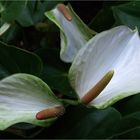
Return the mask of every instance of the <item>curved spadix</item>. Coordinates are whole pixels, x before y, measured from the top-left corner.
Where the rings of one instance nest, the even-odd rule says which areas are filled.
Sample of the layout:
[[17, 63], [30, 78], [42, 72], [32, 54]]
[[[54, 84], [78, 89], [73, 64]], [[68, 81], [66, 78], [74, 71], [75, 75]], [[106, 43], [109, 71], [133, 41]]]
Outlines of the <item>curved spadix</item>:
[[125, 26], [120, 26], [114, 28], [107, 31], [102, 32], [98, 34], [89, 41], [78, 53], [71, 67], [69, 72], [69, 76], [71, 84], [81, 99], [104, 77], [105, 74], [111, 70], [114, 70], [114, 74], [110, 81], [106, 86], [96, 98], [89, 103], [98, 108], [104, 108], [128, 96], [136, 94], [140, 92], [140, 55], [140, 40], [139, 35], [137, 30], [132, 31], [131, 29]]

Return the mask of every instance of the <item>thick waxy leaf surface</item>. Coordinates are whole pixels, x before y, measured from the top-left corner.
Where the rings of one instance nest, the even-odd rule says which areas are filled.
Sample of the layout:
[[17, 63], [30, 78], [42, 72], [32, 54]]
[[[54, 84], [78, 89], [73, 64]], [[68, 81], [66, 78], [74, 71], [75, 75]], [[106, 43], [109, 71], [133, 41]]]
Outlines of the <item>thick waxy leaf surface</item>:
[[[23, 0], [21, 1], [0, 1], [0, 9], [1, 17], [4, 21], [9, 22], [13, 22], [15, 20], [19, 22], [22, 26], [26, 26], [24, 27], [30, 26], [42, 21], [45, 17], [44, 14], [45, 10], [49, 10], [53, 8], [59, 1], [35, 1]], [[63, 2], [62, 0], [61, 2]]]
[[8, 22], [12, 22], [13, 20], [18, 19], [19, 16], [20, 18], [20, 15], [25, 9], [27, 2], [27, 0], [23, 0], [25, 1], [17, 1], [19, 2], [15, 1], [6, 1], [0, 2], [2, 8], [1, 13], [1, 17], [4, 21]]
[[[97, 14], [92, 20], [89, 25], [89, 27], [97, 31], [98, 32], [100, 32], [108, 29], [111, 28], [114, 23], [114, 20], [112, 12], [110, 7], [106, 7], [102, 9], [97, 13]], [[115, 2], [114, 0], [113, 2]]]
[[3, 130], [14, 124], [21, 122], [24, 122], [33, 124], [41, 126], [49, 126], [52, 122], [55, 119], [49, 119], [41, 121], [37, 120], [36, 118], [36, 114], [44, 109], [56, 107], [61, 105], [61, 104], [55, 96], [47, 85], [40, 79], [34, 76], [26, 74], [15, 74], [0, 81], [0, 126], [0, 130]]
[[48, 47], [45, 46], [37, 51], [37, 55], [42, 59], [44, 66], [41, 75], [41, 79], [47, 83], [52, 90], [56, 90], [55, 91], [57, 94], [58, 92], [65, 95], [69, 97], [76, 98], [77, 96], [74, 91], [70, 85], [68, 77], [68, 72], [70, 65], [71, 64], [67, 64], [61, 61], [59, 57], [59, 49], [53, 48], [52, 49], [49, 45]]
[[23, 26], [30, 26], [35, 24], [44, 20], [45, 17], [44, 14], [45, 11], [48, 10], [52, 9], [58, 2], [59, 4], [59, 1], [28, 1], [25, 7], [25, 8], [17, 19], [18, 22]]
[[92, 38], [86, 45], [85, 47], [80, 50], [74, 61], [69, 74], [70, 80], [72, 85], [80, 97], [80, 98], [88, 92], [91, 88], [95, 86], [98, 81], [110, 70], [114, 70], [114, 75], [110, 82], [100, 94], [97, 98], [90, 103], [94, 106], [98, 108], [104, 108], [108, 106], [125, 97], [138, 93], [140, 90], [140, 85], [139, 87], [140, 79], [140, 75], [139, 71], [140, 67], [140, 61], [138, 61], [140, 57], [140, 45], [139, 47], [140, 41], [139, 36], [137, 31], [133, 31], [128, 28], [129, 27], [124, 26], [120, 26], [101, 33]]
[[80, 49], [85, 45], [88, 40], [92, 37], [93, 31], [88, 28], [75, 13], [70, 5], [68, 6], [67, 6], [69, 13], [72, 18], [71, 22], [70, 20], [69, 22], [60, 11], [56, 8], [50, 11], [45, 13], [46, 16], [51, 20], [60, 28], [61, 32], [60, 31], [61, 41], [61, 49], [60, 56], [63, 61], [68, 62], [72, 62], [75, 56], [79, 50]]
[[114, 105], [117, 110], [124, 116], [137, 112], [140, 112], [140, 103], [139, 105], [140, 98], [140, 94], [138, 94], [133, 96], [132, 96], [124, 99], [118, 102]]
[[138, 1], [132, 1], [118, 6], [113, 6], [112, 9], [114, 16], [114, 17], [116, 21], [116, 25], [123, 25], [121, 24], [125, 25], [130, 26], [128, 27], [133, 28], [137, 27], [140, 32], [140, 21], [139, 17], [140, 9], [140, 2]]
[[139, 136], [137, 133], [134, 137], [134, 135], [131, 136], [129, 137], [129, 133], [130, 135], [132, 132], [132, 135], [134, 131], [135, 133], [136, 128], [138, 132], [138, 130], [140, 125], [140, 112], [136, 112], [129, 115], [127, 115], [123, 117], [122, 118], [120, 121], [119, 120], [116, 126], [115, 135], [109, 138], [122, 138], [126, 137], [124, 138], [130, 138], [132, 137], [133, 139], [139, 137]]
[[[111, 107], [104, 110], [99, 110], [92, 108], [88, 108], [84, 106], [78, 105], [80, 106], [70, 106], [66, 109], [66, 113], [59, 119], [56, 122], [51, 128], [51, 129], [47, 131], [47, 134], [48, 138], [53, 139], [53, 138], [62, 139], [97, 139], [95, 138], [100, 139], [98, 138], [104, 139], [110, 137], [114, 134], [116, 128], [116, 124], [120, 121], [121, 117], [120, 113], [113, 108], [111, 108]], [[43, 135], [45, 136], [46, 134], [44, 135], [45, 130], [39, 137]]]
[[6, 44], [0, 41], [0, 79], [12, 74], [17, 73], [27, 73], [32, 74], [38, 76], [40, 74], [42, 67], [42, 63], [40, 59], [37, 55], [34, 54], [21, 49], [17, 48], [13, 46], [6, 45]]

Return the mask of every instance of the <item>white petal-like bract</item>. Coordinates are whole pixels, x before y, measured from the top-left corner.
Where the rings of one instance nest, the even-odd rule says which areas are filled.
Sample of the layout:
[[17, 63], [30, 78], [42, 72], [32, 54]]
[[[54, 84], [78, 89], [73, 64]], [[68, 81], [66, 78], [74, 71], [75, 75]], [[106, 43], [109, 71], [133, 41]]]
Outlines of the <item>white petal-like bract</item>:
[[54, 119], [49, 119], [43, 120], [41, 121], [36, 119], [36, 114], [41, 111], [48, 108], [52, 108], [54, 107], [61, 106], [61, 104], [55, 96], [47, 85], [40, 79], [39, 78], [32, 75], [26, 74], [15, 74], [13, 75], [8, 77], [0, 81], [0, 130], [3, 130], [14, 124], [21, 122], [24, 122], [33, 124], [41, 126], [49, 126]]
[[136, 94], [140, 91], [140, 55], [140, 39], [137, 30], [132, 31], [131, 29], [125, 26], [119, 26], [109, 30], [98, 34], [89, 41], [78, 53], [71, 67], [69, 72], [69, 76], [71, 84], [78, 94], [81, 99], [91, 88], [95, 86], [98, 81], [110, 70], [114, 70], [114, 73], [113, 77], [109, 83], [105, 88], [90, 104], [98, 108], [104, 108], [116, 102], [121, 99], [131, 95]]
[[92, 39], [93, 34], [94, 34], [92, 30], [88, 28], [88, 26], [84, 24], [80, 18], [75, 13], [70, 5], [67, 6], [67, 7], [69, 11], [70, 16], [71, 14], [72, 20], [70, 21], [68, 21], [64, 16], [58, 9], [57, 7], [54, 9], [45, 13], [46, 16], [52, 21], [60, 28], [61, 46], [60, 56], [63, 61], [68, 62], [72, 62], [74, 58], [77, 53], [87, 42], [91, 37]]

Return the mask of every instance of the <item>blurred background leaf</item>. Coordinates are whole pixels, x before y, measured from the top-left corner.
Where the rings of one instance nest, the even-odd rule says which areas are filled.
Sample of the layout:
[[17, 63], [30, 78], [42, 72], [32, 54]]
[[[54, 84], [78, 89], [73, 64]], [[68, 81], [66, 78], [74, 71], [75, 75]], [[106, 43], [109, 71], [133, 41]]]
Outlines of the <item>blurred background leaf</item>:
[[116, 27], [118, 25], [126, 25], [133, 29], [137, 27], [140, 32], [140, 20], [139, 16], [140, 10], [140, 2], [138, 1], [133, 1], [131, 2], [117, 6], [113, 6], [112, 8], [115, 20], [116, 20], [116, 25], [115, 23]]
[[54, 91], [59, 95], [64, 95], [70, 98], [75, 98], [77, 97], [76, 94], [71, 87], [68, 78], [68, 72], [70, 65], [65, 63], [60, 60], [59, 51], [57, 48], [52, 47], [47, 47], [45, 46], [35, 52], [40, 56], [44, 64], [43, 70], [41, 74], [41, 78], [50, 86], [52, 90], [56, 90]]
[[122, 112], [120, 113], [124, 116], [131, 114], [135, 112], [139, 112], [140, 110], [140, 102], [139, 104], [140, 98], [140, 94], [136, 94], [138, 95], [134, 95], [127, 98], [119, 101], [119, 102], [114, 105], [115, 108], [120, 112]]
[[7, 22], [11, 22], [17, 19], [19, 19], [17, 18], [21, 16], [20, 15], [24, 10], [27, 4], [27, 0], [25, 1], [19, 1], [17, 4], [17, 1], [9, 1], [5, 0], [7, 1], [2, 1], [1, 4], [1, 9], [4, 9], [2, 10], [1, 11], [1, 17], [3, 21]]
[[95, 17], [93, 17], [93, 18], [89, 24], [90, 28], [91, 28], [97, 31], [98, 32], [99, 32], [109, 29], [114, 25], [115, 21], [115, 19], [113, 15], [112, 7], [115, 6], [113, 7], [120, 5], [124, 3], [126, 3], [126, 1], [104, 1], [102, 5], [103, 6], [101, 10], [97, 13]]
[[1, 42], [0, 43], [0, 79], [1, 79], [12, 74], [17, 73], [27, 73], [32, 74], [38, 76], [40, 75], [42, 68], [42, 63], [40, 59], [37, 55], [34, 54], [21, 49], [17, 48], [13, 46], [6, 45], [5, 43]]
[[15, 21], [19, 22], [20, 25], [24, 27], [30, 26], [35, 24], [35, 23], [43, 21], [45, 19], [44, 12], [53, 8], [57, 4], [64, 1], [65, 0], [55, 1], [42, 1], [38, 0], [34, 1], [25, 0], [21, 1], [9, 1], [5, 0], [7, 1], [2, 1], [0, 5], [1, 5], [1, 17], [3, 21], [7, 22], [11, 22]]

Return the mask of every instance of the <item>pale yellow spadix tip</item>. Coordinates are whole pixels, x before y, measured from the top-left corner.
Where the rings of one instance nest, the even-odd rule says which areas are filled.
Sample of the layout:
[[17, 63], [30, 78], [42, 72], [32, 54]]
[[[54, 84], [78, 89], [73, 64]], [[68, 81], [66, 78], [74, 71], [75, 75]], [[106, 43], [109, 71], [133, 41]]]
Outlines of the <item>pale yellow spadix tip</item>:
[[93, 87], [81, 98], [81, 102], [85, 104], [88, 104], [97, 97], [108, 84], [112, 78], [114, 74], [114, 70], [110, 70], [110, 71], [106, 73], [98, 83]]

